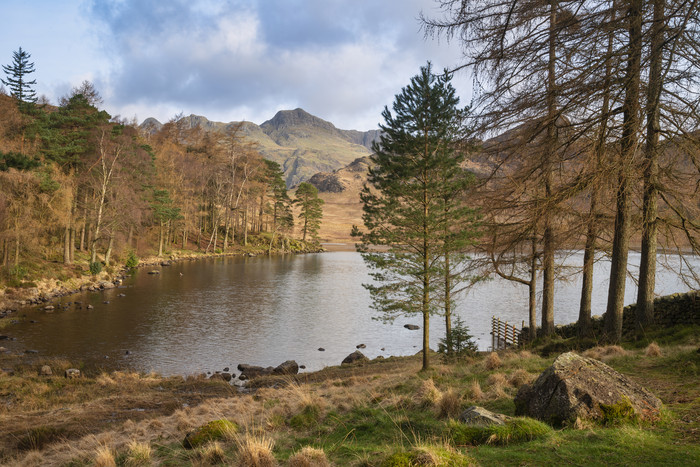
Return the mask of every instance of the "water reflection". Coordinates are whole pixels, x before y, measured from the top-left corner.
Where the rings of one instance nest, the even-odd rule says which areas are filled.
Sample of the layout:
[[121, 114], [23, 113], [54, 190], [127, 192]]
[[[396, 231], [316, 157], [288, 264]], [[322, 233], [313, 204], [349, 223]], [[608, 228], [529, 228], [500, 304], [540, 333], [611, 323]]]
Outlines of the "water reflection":
[[[147, 274], [148, 270], [140, 270], [120, 289], [64, 297], [63, 304], [82, 300], [82, 309], [70, 304], [67, 309], [48, 314], [40, 310], [25, 310], [23, 322], [5, 331], [18, 339], [10, 344], [15, 350], [36, 349], [42, 354], [64, 356], [72, 360], [98, 362], [106, 367], [125, 366], [144, 371], [154, 370], [164, 374], [184, 374], [218, 370], [244, 363], [272, 366], [293, 358], [311, 370], [337, 364], [360, 343], [366, 344], [365, 354], [369, 357], [414, 354], [421, 348], [421, 331], [409, 331], [402, 326], [407, 323], [421, 324], [418, 316], [398, 319], [390, 324], [375, 320], [368, 293], [361, 284], [370, 280], [359, 253], [335, 252], [313, 255], [245, 258], [226, 258], [177, 263], [170, 267], [163, 267], [158, 275]], [[527, 288], [502, 280], [492, 280], [480, 284], [460, 301], [456, 311], [465, 321], [484, 350], [490, 343], [490, 316], [495, 315], [514, 324], [527, 319]], [[555, 321], [560, 324], [575, 321], [578, 313], [580, 277], [556, 284]], [[603, 314], [606, 304], [608, 263], [600, 262], [596, 270], [592, 313]], [[665, 294], [687, 289], [676, 277], [661, 271], [657, 283], [657, 293]], [[444, 331], [441, 319], [435, 316], [431, 321], [431, 347], [435, 348]], [[629, 281], [625, 303], [635, 302], [636, 286]], [[566, 260], [572, 264], [581, 264], [581, 254], [573, 253]], [[631, 254], [630, 263], [637, 264], [640, 256]], [[93, 304], [94, 310], [85, 309], [87, 304]]]

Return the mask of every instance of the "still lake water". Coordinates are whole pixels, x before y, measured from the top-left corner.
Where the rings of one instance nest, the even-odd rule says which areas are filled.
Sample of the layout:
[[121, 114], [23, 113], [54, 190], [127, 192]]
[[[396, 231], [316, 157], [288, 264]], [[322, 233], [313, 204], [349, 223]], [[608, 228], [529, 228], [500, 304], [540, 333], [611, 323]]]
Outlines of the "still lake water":
[[[83, 301], [80, 309], [73, 304], [49, 314], [37, 308], [20, 310], [21, 322], [2, 331], [16, 339], [2, 344], [14, 351], [33, 349], [44, 355], [65, 357], [75, 362], [97, 363], [107, 368], [123, 367], [144, 371], [155, 371], [165, 375], [190, 374], [234, 368], [239, 362], [270, 367], [292, 358], [311, 371], [338, 364], [361, 343], [367, 346], [361, 351], [369, 357], [415, 354], [421, 347], [422, 332], [404, 329], [404, 323], [422, 324], [419, 316], [403, 317], [390, 324], [375, 320], [368, 292], [361, 286], [370, 280], [361, 256], [353, 251], [316, 254], [245, 258], [231, 257], [178, 263], [160, 269], [160, 275], [148, 275], [149, 268], [139, 270], [119, 288], [95, 293], [84, 293], [62, 298], [62, 303]], [[494, 315], [517, 325], [527, 320], [527, 287], [495, 278], [479, 284], [459, 301], [456, 312], [467, 324], [482, 350], [490, 346], [490, 318]], [[569, 281], [556, 283], [555, 322], [563, 325], [577, 320], [581, 277], [573, 276]], [[596, 265], [593, 314], [601, 314], [605, 311], [609, 263], [602, 261]], [[676, 276], [659, 270], [656, 291], [660, 295], [689, 290]], [[438, 316], [431, 320], [431, 349], [444, 337], [444, 324]], [[627, 286], [625, 304], [636, 302], [636, 285], [630, 279]], [[582, 253], [569, 253], [565, 263], [577, 265], [582, 263]], [[631, 270], [639, 261], [639, 254], [630, 253]], [[92, 304], [95, 308], [87, 311], [86, 304]]]

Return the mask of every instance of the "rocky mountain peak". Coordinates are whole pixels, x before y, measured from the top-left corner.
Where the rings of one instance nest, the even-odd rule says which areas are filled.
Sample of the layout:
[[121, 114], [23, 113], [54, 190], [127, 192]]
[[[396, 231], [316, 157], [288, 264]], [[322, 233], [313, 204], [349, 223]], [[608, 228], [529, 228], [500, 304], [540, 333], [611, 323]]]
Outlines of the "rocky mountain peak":
[[309, 127], [318, 128], [333, 132], [338, 130], [333, 124], [318, 117], [312, 115], [300, 108], [292, 110], [284, 110], [278, 111], [274, 117], [260, 125], [264, 132], [284, 130], [282, 129], [297, 127]]

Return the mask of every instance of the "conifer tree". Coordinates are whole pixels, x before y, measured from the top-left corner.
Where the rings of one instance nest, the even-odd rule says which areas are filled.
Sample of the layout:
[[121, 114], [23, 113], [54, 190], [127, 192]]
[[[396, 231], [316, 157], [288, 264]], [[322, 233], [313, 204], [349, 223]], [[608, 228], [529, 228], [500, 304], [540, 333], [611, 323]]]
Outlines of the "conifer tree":
[[318, 197], [318, 188], [307, 182], [302, 182], [297, 189], [294, 203], [299, 205], [301, 209], [299, 216], [303, 221], [302, 230], [303, 234], [302, 239], [305, 242], [308, 234], [314, 242], [318, 241], [318, 231], [320, 227], [320, 223], [323, 216], [322, 210], [323, 200]]
[[20, 47], [18, 51], [13, 52], [13, 61], [11, 65], [2, 65], [3, 70], [7, 76], [7, 79], [0, 79], [4, 85], [8, 86], [11, 96], [15, 97], [18, 101], [25, 103], [33, 103], [37, 101], [36, 93], [31, 86], [36, 84], [36, 80], [29, 81], [27, 76], [35, 71], [33, 62], [29, 62], [30, 54], [25, 51]]
[[[469, 179], [459, 167], [464, 155], [454, 149], [460, 137], [460, 118], [462, 114], [456, 92], [450, 83], [451, 75], [434, 76], [428, 62], [395, 99], [392, 112], [384, 108], [381, 142], [375, 146], [367, 185], [361, 193], [364, 209], [363, 219], [367, 232], [362, 235], [361, 250], [375, 283], [365, 285], [373, 298], [373, 308], [383, 313], [384, 319], [391, 320], [402, 314], [421, 314], [423, 319], [423, 369], [429, 368], [429, 316], [438, 311], [441, 304], [450, 304], [449, 293], [451, 286], [444, 279], [455, 279], [453, 266], [445, 259], [465, 246], [466, 239], [474, 234], [465, 219], [473, 217], [473, 211], [460, 208], [450, 202], [460, 195]], [[369, 251], [369, 245], [388, 245], [390, 250], [386, 253]]]

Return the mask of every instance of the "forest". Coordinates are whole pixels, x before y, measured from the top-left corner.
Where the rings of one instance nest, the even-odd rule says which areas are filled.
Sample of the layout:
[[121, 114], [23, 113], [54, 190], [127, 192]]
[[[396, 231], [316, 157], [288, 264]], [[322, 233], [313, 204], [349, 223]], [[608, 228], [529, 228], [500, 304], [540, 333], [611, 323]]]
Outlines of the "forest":
[[[52, 265], [67, 265], [57, 274], [97, 274], [102, 268], [124, 263], [128, 255], [151, 254], [162, 256], [173, 248], [211, 253], [226, 253], [235, 245], [248, 246], [250, 242], [265, 250], [286, 251], [303, 248], [304, 244], [291, 238], [294, 225], [292, 210], [294, 201], [289, 196], [278, 164], [262, 158], [254, 146], [244, 140], [239, 124], [231, 124], [221, 133], [212, 134], [188, 126], [180, 116], [175, 117], [156, 133], [142, 135], [134, 122], [128, 122], [99, 109], [101, 98], [92, 84], [85, 82], [62, 99], [57, 106], [31, 96], [29, 77], [29, 54], [21, 50], [15, 53], [15, 75], [25, 80], [0, 97], [0, 257], [2, 261], [2, 280], [9, 286], [22, 286], [25, 278], [51, 274]], [[317, 243], [318, 223], [322, 213], [315, 188], [309, 185], [303, 189], [298, 211], [304, 221], [303, 240]]]

